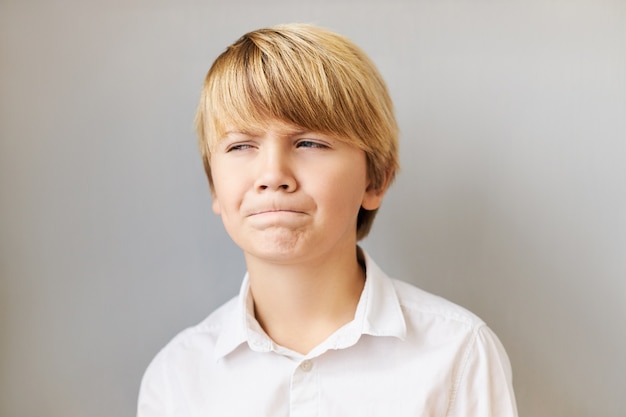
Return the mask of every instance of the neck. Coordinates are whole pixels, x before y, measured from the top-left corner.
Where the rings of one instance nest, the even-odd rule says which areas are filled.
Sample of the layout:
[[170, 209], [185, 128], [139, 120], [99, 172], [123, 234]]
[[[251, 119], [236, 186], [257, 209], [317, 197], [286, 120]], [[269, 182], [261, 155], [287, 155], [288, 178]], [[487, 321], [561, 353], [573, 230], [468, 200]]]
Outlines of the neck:
[[256, 319], [267, 333], [277, 344], [303, 354], [307, 353], [341, 327], [352, 320], [364, 285], [365, 273], [357, 261], [356, 248], [343, 254], [334, 254], [321, 261], [295, 265], [269, 264], [252, 259], [247, 259], [251, 293], [254, 301]]

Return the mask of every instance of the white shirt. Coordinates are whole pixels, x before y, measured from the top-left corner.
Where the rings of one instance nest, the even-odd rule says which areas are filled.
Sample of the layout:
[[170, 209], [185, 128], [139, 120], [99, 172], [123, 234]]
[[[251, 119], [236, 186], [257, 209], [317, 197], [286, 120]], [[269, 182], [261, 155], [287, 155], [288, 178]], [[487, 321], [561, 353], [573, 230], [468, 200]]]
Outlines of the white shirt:
[[400, 281], [389, 279], [366, 254], [366, 282], [352, 322], [348, 323], [307, 354], [303, 355], [277, 345], [268, 337], [254, 318], [247, 275], [244, 279], [239, 296], [226, 303], [201, 323], [182, 332], [160, 351], [148, 368], [142, 381], [138, 404], [138, 417], [307, 417], [311, 416], [330, 417], [372, 416], [391, 417], [516, 417], [517, 413], [512, 385], [510, 364], [502, 346], [492, 331], [477, 317], [459, 306]]

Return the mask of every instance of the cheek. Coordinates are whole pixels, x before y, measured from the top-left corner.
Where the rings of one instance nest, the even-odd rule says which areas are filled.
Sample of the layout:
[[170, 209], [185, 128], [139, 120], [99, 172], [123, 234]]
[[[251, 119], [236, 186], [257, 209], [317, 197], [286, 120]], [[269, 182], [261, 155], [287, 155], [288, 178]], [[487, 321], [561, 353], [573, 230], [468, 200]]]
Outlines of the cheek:
[[233, 186], [232, 181], [226, 180], [218, 175], [214, 179], [212, 197], [212, 211], [217, 215], [223, 216], [228, 214], [229, 208], [234, 204], [234, 200], [236, 196], [236, 192]]
[[216, 213], [225, 211], [232, 202], [236, 199], [242, 188], [245, 184], [241, 175], [242, 171], [240, 167], [234, 168], [228, 166], [228, 164], [214, 163], [212, 167], [212, 174], [213, 188], [212, 192], [213, 202], [213, 209]]
[[367, 185], [365, 179], [365, 174], [361, 175], [355, 175], [355, 172], [348, 172], [344, 171], [337, 174], [333, 179], [326, 182], [324, 190], [325, 198], [338, 211], [342, 212], [346, 215], [356, 215], [361, 206]]

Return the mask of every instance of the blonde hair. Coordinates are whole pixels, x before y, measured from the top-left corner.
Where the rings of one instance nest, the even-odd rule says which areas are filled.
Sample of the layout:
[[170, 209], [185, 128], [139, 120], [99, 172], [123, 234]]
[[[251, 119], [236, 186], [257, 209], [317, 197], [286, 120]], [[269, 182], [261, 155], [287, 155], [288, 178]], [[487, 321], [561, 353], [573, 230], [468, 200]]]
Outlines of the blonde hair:
[[[322, 28], [304, 24], [287, 24], [257, 30], [246, 34], [229, 47], [215, 60], [205, 79], [195, 120], [203, 161], [210, 186], [213, 187], [210, 164], [211, 150], [230, 126], [245, 127], [261, 127], [273, 120], [283, 121], [309, 130], [331, 135], [361, 149], [366, 153], [368, 178], [372, 188], [382, 191], [392, 182], [398, 169], [398, 129], [393, 110], [393, 105], [384, 81], [373, 63], [360, 48], [344, 37]], [[367, 235], [377, 211], [360, 208], [357, 224], [357, 238], [361, 239]]]

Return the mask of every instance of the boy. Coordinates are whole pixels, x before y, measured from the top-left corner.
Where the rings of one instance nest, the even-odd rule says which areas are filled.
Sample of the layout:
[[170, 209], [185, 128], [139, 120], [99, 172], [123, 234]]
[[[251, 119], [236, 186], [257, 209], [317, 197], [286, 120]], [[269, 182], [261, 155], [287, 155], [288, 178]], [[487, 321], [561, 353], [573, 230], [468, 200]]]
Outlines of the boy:
[[499, 341], [480, 319], [456, 305], [386, 276], [356, 243], [367, 234], [384, 195], [398, 168], [397, 143], [398, 131], [386, 86], [371, 61], [348, 39], [314, 26], [291, 24], [258, 30], [243, 36], [216, 59], [206, 78], [196, 119], [201, 150], [213, 198], [213, 211], [221, 217], [228, 233], [244, 252], [247, 270], [239, 296], [218, 309], [198, 325], [179, 334], [154, 358], [142, 381], [138, 407], [139, 417], [278, 416], [404, 416], [510, 417], [517, 416], [508, 359]]

